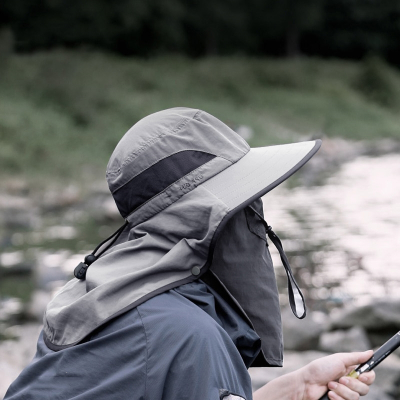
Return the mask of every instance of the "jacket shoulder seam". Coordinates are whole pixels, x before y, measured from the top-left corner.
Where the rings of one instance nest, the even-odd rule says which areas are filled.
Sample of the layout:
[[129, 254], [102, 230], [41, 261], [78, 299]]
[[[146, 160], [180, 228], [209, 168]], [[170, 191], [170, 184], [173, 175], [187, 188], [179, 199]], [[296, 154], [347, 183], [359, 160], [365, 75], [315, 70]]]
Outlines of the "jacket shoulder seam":
[[149, 346], [148, 337], [143, 319], [140, 312], [139, 307], [135, 307], [137, 311], [142, 324], [143, 329], [146, 341], [146, 366], [145, 381], [144, 396], [144, 400], [148, 399], [147, 398], [147, 382], [148, 372]]

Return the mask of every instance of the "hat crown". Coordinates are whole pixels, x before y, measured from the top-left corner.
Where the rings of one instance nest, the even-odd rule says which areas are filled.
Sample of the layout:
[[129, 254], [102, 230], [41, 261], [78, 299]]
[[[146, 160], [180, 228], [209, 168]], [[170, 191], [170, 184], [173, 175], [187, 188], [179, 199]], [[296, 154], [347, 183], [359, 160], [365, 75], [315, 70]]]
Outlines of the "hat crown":
[[[161, 192], [174, 182], [216, 157], [219, 157], [234, 163], [249, 151], [250, 147], [245, 140], [228, 126], [213, 116], [201, 110], [188, 108], [172, 108], [149, 115], [137, 122], [122, 138], [112, 154], [107, 167], [106, 178], [121, 215], [125, 217], [135, 209]], [[215, 174], [220, 173], [221, 169], [216, 168]]]

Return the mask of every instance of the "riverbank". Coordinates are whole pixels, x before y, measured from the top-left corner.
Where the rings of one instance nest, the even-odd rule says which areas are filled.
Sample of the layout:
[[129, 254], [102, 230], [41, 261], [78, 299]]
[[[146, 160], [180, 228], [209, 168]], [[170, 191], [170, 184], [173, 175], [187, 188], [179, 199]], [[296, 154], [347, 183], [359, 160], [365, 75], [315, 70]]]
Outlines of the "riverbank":
[[0, 65], [0, 132], [2, 143], [0, 150], [0, 175], [19, 175], [44, 186], [54, 180], [70, 182], [79, 180], [85, 183], [103, 178], [104, 168], [113, 149], [126, 130], [147, 114], [169, 107], [184, 106], [203, 109], [215, 115], [242, 133], [252, 146], [257, 146], [289, 142], [312, 137], [339, 137], [352, 140], [380, 140], [384, 138], [400, 139], [400, 75], [397, 70], [374, 58], [359, 62], [302, 58], [298, 60], [254, 59], [235, 57], [192, 60], [180, 57], [147, 59], [124, 58], [96, 52], [58, 50], [54, 51], [4, 57]]
[[[397, 225], [400, 221], [397, 204], [400, 194], [396, 179], [400, 173], [400, 142], [387, 139], [375, 144], [326, 138], [320, 151], [308, 164], [263, 199], [266, 218], [283, 240], [286, 251], [311, 309], [327, 312], [350, 301], [360, 303], [372, 297], [397, 297], [399, 281], [396, 254], [387, 250], [397, 246]], [[16, 323], [30, 320], [43, 312], [43, 307], [54, 293], [72, 276], [73, 269], [96, 245], [118, 228], [123, 221], [108, 190], [105, 180], [93, 182], [83, 187], [76, 185], [49, 184], [43, 189], [24, 179], [9, 178], [0, 182], [0, 321], [11, 319]], [[278, 255], [273, 246], [269, 246], [274, 261], [282, 305], [287, 303], [287, 279]], [[385, 275], [381, 273], [380, 265], [385, 265]]]
[[[400, 151], [399, 142], [388, 139], [377, 142], [357, 142], [326, 138], [320, 152], [295, 175], [263, 198], [265, 215], [281, 238], [297, 279], [306, 298], [309, 314], [305, 321], [298, 321], [287, 309], [287, 280], [276, 251], [270, 246], [277, 277], [283, 314], [285, 347], [285, 367], [281, 369], [256, 369], [250, 370], [255, 388], [282, 374], [301, 367], [313, 359], [333, 352], [362, 350], [378, 346], [400, 328], [400, 300], [397, 289], [399, 284], [397, 260], [394, 253], [386, 249], [396, 248], [400, 218], [398, 210], [399, 189], [396, 183], [400, 172]], [[102, 240], [120, 225], [121, 219], [104, 181], [99, 181], [82, 188], [78, 185], [48, 185], [45, 190], [38, 190], [31, 181], [13, 178], [1, 181], [0, 208], [0, 368], [4, 372], [0, 394], [32, 358], [45, 307], [57, 290], [71, 278], [74, 267]], [[379, 381], [366, 400], [390, 400], [398, 398], [400, 362], [395, 355], [379, 367]]]
[[[254, 389], [257, 389], [274, 378], [296, 370], [316, 359], [334, 353], [357, 351], [363, 351], [371, 349], [376, 349], [400, 330], [400, 301], [381, 300], [377, 302], [372, 302], [359, 307], [348, 306], [341, 309], [337, 309], [329, 314], [323, 314], [316, 312], [312, 312], [303, 320], [297, 320], [292, 314], [290, 309], [285, 308], [282, 313], [284, 341], [285, 347], [283, 368], [251, 368], [250, 372]], [[398, 349], [375, 369], [376, 380], [365, 400], [394, 400], [400, 398], [400, 352]]]
[[[284, 342], [285, 346], [283, 368], [257, 368], [249, 369], [254, 389], [258, 389], [264, 384], [275, 378], [298, 369], [318, 358], [331, 354], [341, 352], [364, 351], [371, 349], [375, 350], [400, 330], [400, 301], [382, 300], [377, 302], [372, 302], [359, 307], [348, 306], [327, 314], [312, 312], [303, 320], [297, 320], [292, 314], [290, 309], [286, 308], [282, 311]], [[394, 400], [400, 398], [400, 351], [398, 350], [376, 368], [376, 380], [365, 400]]]

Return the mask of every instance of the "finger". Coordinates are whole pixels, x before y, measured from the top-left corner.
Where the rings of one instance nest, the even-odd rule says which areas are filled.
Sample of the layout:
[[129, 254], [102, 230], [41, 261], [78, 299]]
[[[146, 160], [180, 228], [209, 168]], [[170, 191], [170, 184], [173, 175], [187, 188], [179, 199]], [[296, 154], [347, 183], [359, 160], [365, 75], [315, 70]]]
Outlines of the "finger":
[[334, 392], [333, 391], [329, 391], [328, 394], [329, 399], [334, 400], [346, 400], [344, 399], [340, 396]]
[[346, 366], [349, 366], [358, 365], [366, 361], [370, 358], [371, 358], [373, 354], [373, 350], [367, 350], [369, 351], [362, 352], [342, 353], [341, 352], [342, 360]]
[[[360, 395], [359, 393], [352, 390], [346, 386], [340, 383], [334, 382], [330, 382], [328, 385], [329, 389], [342, 398], [346, 400], [359, 400]], [[367, 388], [369, 387], [365, 385]]]
[[374, 371], [370, 371], [368, 372], [362, 373], [358, 378], [358, 380], [368, 385], [371, 385], [375, 380], [376, 376]]
[[348, 388], [354, 392], [355, 392], [363, 396], [367, 394], [369, 391], [369, 386], [366, 384], [362, 382], [357, 379], [345, 377], [343, 377], [339, 379], [339, 383], [340, 383]]

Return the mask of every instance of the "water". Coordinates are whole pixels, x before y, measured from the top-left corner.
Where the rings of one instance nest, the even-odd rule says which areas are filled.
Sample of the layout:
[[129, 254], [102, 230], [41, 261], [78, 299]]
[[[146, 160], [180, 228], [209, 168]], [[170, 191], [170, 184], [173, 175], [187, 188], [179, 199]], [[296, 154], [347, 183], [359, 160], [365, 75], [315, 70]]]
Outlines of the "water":
[[[320, 186], [290, 188], [285, 184], [275, 189], [264, 197], [264, 210], [267, 221], [285, 238], [284, 245], [291, 258], [292, 263], [297, 269], [296, 275], [307, 289], [307, 295], [313, 305], [320, 301], [336, 304], [351, 301], [360, 304], [377, 297], [400, 297], [400, 267], [398, 250], [400, 246], [400, 154], [389, 154], [381, 157], [360, 157], [343, 165]], [[279, 258], [275, 250], [273, 256], [276, 265], [280, 264]], [[283, 274], [279, 266], [277, 270], [278, 276]]]

